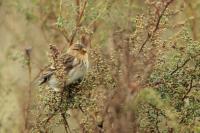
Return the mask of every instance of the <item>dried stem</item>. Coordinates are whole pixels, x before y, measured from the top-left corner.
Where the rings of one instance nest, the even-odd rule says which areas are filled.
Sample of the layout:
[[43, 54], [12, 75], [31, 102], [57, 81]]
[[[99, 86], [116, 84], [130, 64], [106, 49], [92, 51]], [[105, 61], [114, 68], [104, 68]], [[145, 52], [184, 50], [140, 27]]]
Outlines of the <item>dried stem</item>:
[[27, 99], [28, 97], [25, 107], [24, 117], [25, 121], [24, 119], [25, 125], [25, 131], [26, 133], [29, 129], [28, 127], [29, 115], [29, 111], [31, 100], [32, 89], [31, 74], [32, 69], [31, 66], [31, 50], [32, 50], [31, 48], [27, 48], [26, 50], [25, 48], [25, 54], [27, 63], [28, 71], [29, 79], [28, 92]]

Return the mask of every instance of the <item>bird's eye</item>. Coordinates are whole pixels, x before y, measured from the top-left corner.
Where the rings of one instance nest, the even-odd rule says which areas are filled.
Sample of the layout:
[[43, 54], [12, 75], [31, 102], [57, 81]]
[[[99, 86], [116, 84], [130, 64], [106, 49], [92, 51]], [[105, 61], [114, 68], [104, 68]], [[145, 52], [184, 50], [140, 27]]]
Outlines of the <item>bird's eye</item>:
[[88, 51], [84, 48], [82, 50], [81, 48], [81, 53], [84, 54]]
[[87, 49], [85, 48], [83, 48], [82, 51], [87, 52]]
[[79, 50], [81, 49], [75, 48], [72, 49], [75, 50]]

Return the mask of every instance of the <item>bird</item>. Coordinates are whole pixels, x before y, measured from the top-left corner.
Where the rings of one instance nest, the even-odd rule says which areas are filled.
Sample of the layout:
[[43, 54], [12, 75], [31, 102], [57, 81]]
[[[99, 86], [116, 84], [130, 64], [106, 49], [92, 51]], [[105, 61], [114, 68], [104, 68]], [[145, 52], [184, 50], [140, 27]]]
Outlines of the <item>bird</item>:
[[[60, 57], [59, 57], [63, 66], [64, 66], [64, 73], [66, 77], [65, 86], [68, 86], [74, 83], [75, 83], [79, 82], [83, 80], [85, 76], [88, 71], [89, 67], [88, 53], [88, 49], [84, 44], [80, 43], [75, 43], [67, 50], [66, 54], [64, 54]], [[56, 67], [55, 64], [51, 64], [47, 71], [43, 73], [40, 79], [39, 84], [40, 86], [44, 84], [47, 84], [49, 88], [53, 89], [55, 91], [60, 91], [62, 90], [59, 85], [59, 81], [57, 77], [56, 76], [56, 70], [57, 72], [59, 68]]]

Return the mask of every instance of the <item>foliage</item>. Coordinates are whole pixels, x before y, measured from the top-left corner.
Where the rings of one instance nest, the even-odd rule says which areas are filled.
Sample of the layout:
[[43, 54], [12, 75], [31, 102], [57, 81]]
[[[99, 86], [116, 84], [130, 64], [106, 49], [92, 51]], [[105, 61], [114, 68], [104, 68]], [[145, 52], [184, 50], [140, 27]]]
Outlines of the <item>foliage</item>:
[[[0, 31], [2, 47], [0, 54], [0, 96], [2, 97], [0, 103], [0, 132], [89, 132], [94, 133], [99, 132], [124, 133], [135, 132], [182, 133], [199, 132], [200, 125], [199, 120], [200, 116], [199, 97], [200, 46], [199, 41], [200, 34], [199, 30], [199, 1], [195, 0], [189, 1], [185, 0], [181, 1], [171, 0], [148, 0], [144, 1], [136, 0], [102, 0], [98, 1], [90, 0], [61, 0], [57, 1], [43, 0], [32, 0], [28, 1], [22, 0], [10, 1], [2, 0], [0, 3], [0, 14], [6, 17], [0, 21]], [[36, 83], [39, 76], [45, 69], [49, 63], [53, 63], [60, 68], [56, 73], [61, 83], [65, 80], [62, 72], [63, 66], [54, 57], [58, 56], [66, 51], [71, 45], [77, 41], [81, 41], [86, 43], [90, 49], [89, 53], [90, 69], [87, 75], [81, 83], [77, 85], [72, 85], [67, 88], [61, 93], [53, 91], [46, 86], [39, 88]], [[17, 107], [14, 114], [12, 108]], [[2, 115], [6, 111], [6, 116]]]
[[172, 48], [170, 44], [168, 49], [160, 58], [156, 64], [155, 70], [151, 75], [149, 79], [149, 83], [152, 88], [147, 88], [143, 91], [139, 92], [141, 93], [139, 97], [140, 101], [145, 104], [138, 105], [139, 116], [138, 118], [141, 123], [141, 131], [148, 132], [152, 131], [155, 132], [198, 132], [199, 122], [198, 123], [199, 115], [199, 108], [198, 104], [199, 100], [198, 92], [199, 72], [199, 49], [200, 51], [199, 43], [192, 40], [187, 33], [184, 29], [177, 37], [177, 43]]

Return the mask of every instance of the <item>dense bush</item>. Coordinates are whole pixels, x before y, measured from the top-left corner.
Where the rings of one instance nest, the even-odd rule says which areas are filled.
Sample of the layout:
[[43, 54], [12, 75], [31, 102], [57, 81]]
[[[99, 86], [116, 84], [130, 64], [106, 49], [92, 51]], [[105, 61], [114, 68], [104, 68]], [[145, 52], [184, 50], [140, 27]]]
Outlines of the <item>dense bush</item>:
[[[200, 38], [199, 25], [200, 20], [199, 18], [200, 2], [196, 0], [189, 1], [185, 0], [181, 1], [173, 0], [148, 0], [144, 1], [136, 0], [101, 0], [97, 1], [91, 0], [61, 0], [57, 1], [43, 0], [29, 0], [31, 1], [20, 0], [10, 1], [2, 0], [0, 3], [0, 14], [5, 17], [0, 22], [0, 40], [2, 48], [0, 54], [0, 80], [0, 94], [1, 98], [0, 103], [0, 132], [79, 132], [90, 132], [94, 133], [98, 132], [125, 133], [139, 132], [172, 133], [185, 133], [200, 132], [200, 125], [199, 121], [200, 115], [199, 98], [200, 54], [199, 36]], [[90, 48], [89, 52], [90, 68], [88, 73], [83, 82], [78, 85], [73, 85], [61, 93], [55, 92], [50, 89], [46, 86], [38, 87], [37, 82], [39, 77], [52, 62], [60, 64], [53, 59], [54, 55], [59, 56], [67, 50], [71, 45], [78, 41], [84, 41]], [[58, 72], [61, 82], [63, 78], [62, 72]], [[54, 46], [55, 52], [48, 48]]]

